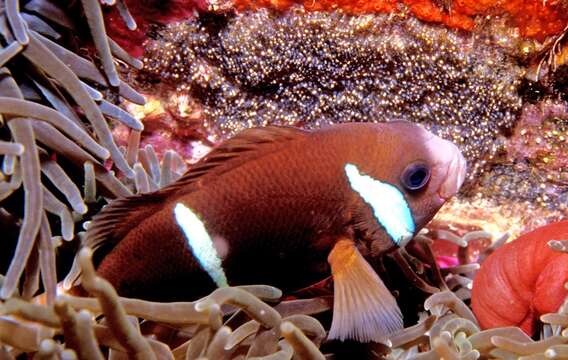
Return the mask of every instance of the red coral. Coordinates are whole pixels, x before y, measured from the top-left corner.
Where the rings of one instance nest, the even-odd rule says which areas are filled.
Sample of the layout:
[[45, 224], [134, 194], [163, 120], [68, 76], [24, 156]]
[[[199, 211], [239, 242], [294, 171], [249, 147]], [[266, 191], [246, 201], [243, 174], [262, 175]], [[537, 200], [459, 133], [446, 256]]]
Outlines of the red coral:
[[[474, 17], [478, 15], [507, 14], [511, 20], [511, 25], [519, 28], [522, 36], [542, 41], [549, 36], [559, 34], [568, 23], [568, 9], [558, 1], [526, 0], [511, 0], [505, 1], [493, 0], [401, 0], [417, 18], [425, 21], [442, 23], [452, 28], [472, 30], [474, 26]], [[131, 31], [127, 28], [115, 7], [107, 7], [106, 22], [108, 34], [130, 53], [138, 58], [143, 52], [143, 46], [150, 24], [166, 24], [192, 17], [195, 10], [207, 10], [209, 0], [125, 0], [138, 26], [137, 30]], [[397, 8], [398, 0], [235, 0], [235, 6], [237, 10], [255, 9], [267, 7], [285, 11], [295, 4], [302, 4], [308, 11], [332, 11], [340, 9], [351, 14], [379, 13], [392, 12]]]
[[518, 326], [529, 335], [533, 334], [538, 317], [545, 313], [556, 312], [568, 294], [564, 286], [568, 279], [568, 254], [555, 251], [549, 248], [548, 241], [568, 239], [568, 221], [562, 221], [544, 226], [526, 234], [498, 249], [484, 261], [474, 280], [472, 295], [472, 308], [480, 324], [483, 329], [510, 326]]
[[[474, 29], [474, 17], [478, 15], [507, 14], [511, 19], [512, 25], [519, 28], [522, 36], [543, 41], [546, 37], [560, 33], [568, 22], [568, 9], [558, 1], [525, 0], [399, 0], [409, 7], [412, 13], [421, 20], [445, 24], [450, 27], [467, 30]], [[297, 3], [302, 4], [306, 9], [316, 11], [329, 11], [339, 9], [352, 14], [391, 12], [396, 9], [397, 0], [245, 0], [236, 0], [236, 7], [240, 10], [268, 7], [284, 10]]]

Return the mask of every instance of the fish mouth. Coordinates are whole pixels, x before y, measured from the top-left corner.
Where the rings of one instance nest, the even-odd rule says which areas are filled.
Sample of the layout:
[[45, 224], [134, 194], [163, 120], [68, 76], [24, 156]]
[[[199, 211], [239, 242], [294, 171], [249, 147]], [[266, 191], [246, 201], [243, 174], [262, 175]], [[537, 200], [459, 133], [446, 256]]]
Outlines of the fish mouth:
[[459, 150], [454, 145], [454, 149], [452, 158], [447, 168], [446, 174], [442, 183], [438, 190], [438, 196], [445, 201], [458, 193], [461, 187], [465, 180], [466, 176], [467, 168], [467, 164], [465, 159]]

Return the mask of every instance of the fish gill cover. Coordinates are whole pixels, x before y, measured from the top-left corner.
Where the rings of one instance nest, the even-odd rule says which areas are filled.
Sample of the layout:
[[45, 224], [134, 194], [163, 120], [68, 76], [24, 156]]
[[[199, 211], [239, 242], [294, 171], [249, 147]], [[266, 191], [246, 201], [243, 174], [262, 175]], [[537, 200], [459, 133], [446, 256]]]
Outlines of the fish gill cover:
[[[415, 300], [402, 305], [408, 327], [390, 339], [390, 347], [371, 343], [363, 351], [365, 357], [470, 359], [532, 356], [554, 358], [566, 355], [566, 303], [556, 313], [542, 316], [542, 331], [533, 340], [516, 327], [481, 330], [468, 306], [473, 276], [484, 258], [506, 239], [478, 230], [507, 218], [497, 229], [508, 231], [513, 217], [529, 208], [549, 211], [532, 215], [547, 220], [566, 215], [566, 125], [566, 86], [565, 2], [503, 2], [491, 11], [486, 8], [468, 9], [470, 2], [436, 2], [442, 16], [436, 21], [437, 10], [407, 3], [418, 18], [451, 24], [461, 13], [482, 22], [472, 14], [509, 13], [523, 36], [503, 30], [499, 20], [487, 29], [463, 18], [457, 28], [476, 29], [472, 35], [422, 23], [397, 6], [392, 15], [348, 15], [337, 12], [307, 12], [297, 7], [283, 13], [268, 11], [215, 14], [153, 29], [143, 62], [131, 57], [106, 35], [102, 15], [113, 7], [130, 28], [136, 27], [124, 2], [86, 0], [69, 4], [46, 0], [2, 1], [0, 101], [2, 169], [0, 175], [0, 214], [3, 266], [0, 312], [0, 352], [3, 357], [72, 358], [94, 359], [124, 356], [139, 358], [209, 358], [265, 356], [323, 358], [319, 348], [325, 340], [331, 301], [325, 286], [308, 299], [283, 299], [279, 290], [266, 286], [220, 289], [196, 302], [169, 304], [120, 298], [107, 282], [95, 274], [89, 249], [77, 251], [90, 218], [110, 199], [152, 191], [173, 182], [186, 170], [186, 162], [173, 151], [156, 152], [150, 144], [174, 144], [188, 137], [209, 144], [242, 128], [273, 123], [316, 127], [339, 122], [399, 118], [415, 120], [458, 144], [473, 164], [472, 181], [493, 187], [472, 187], [480, 198], [462, 198], [426, 233], [383, 265], [401, 267], [404, 275], [386, 282], [402, 294], [415, 294]], [[150, 116], [142, 121], [125, 111], [145, 100], [132, 86], [157, 91], [162, 100], [176, 93], [175, 108], [159, 118], [179, 116], [200, 131], [189, 131], [178, 124], [157, 135]], [[72, 274], [82, 268], [81, 282], [91, 299], [67, 295], [57, 285], [70, 269], [60, 263], [66, 253], [77, 254]], [[439, 270], [440, 254], [431, 248], [432, 239], [450, 241], [460, 249], [448, 256], [451, 266]], [[326, 10], [338, 7], [328, 2], [308, 1], [307, 9]], [[339, 357], [347, 350], [333, 343], [321, 348]], [[526, 40], [524, 36], [543, 38], [552, 35], [543, 44]], [[284, 9], [293, 3], [274, 1], [269, 5]], [[468, 222], [464, 228], [448, 226], [447, 222]], [[497, 202], [494, 213], [480, 211]], [[196, 112], [179, 111], [181, 102]], [[557, 251], [566, 251], [562, 242], [554, 243]], [[128, 68], [146, 67], [140, 74]]]

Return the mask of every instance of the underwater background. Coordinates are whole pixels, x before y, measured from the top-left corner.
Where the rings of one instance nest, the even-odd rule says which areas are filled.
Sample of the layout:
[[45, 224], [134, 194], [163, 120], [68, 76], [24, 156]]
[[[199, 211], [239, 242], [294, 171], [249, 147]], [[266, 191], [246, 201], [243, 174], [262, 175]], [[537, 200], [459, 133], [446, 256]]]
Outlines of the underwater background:
[[[2, 358], [70, 358], [219, 359], [230, 358], [301, 359], [385, 358], [390, 359], [527, 359], [568, 358], [568, 308], [566, 284], [568, 274], [568, 156], [568, 3], [564, 0], [366, 0], [99, 0], [1, 0], [0, 103], [0, 354]], [[308, 287], [285, 292], [266, 283], [219, 288], [201, 299], [127, 299], [94, 270], [111, 250], [111, 244], [89, 242], [87, 232], [106, 205], [129, 196], [149, 194], [177, 183], [187, 171], [198, 171], [212, 149], [221, 147], [247, 129], [274, 126], [292, 126], [313, 132], [346, 123], [410, 121], [457, 145], [467, 162], [467, 176], [461, 189], [406, 246], [376, 257], [371, 247], [367, 259], [397, 301], [405, 326], [382, 343], [328, 340], [334, 309], [334, 283], [330, 276]], [[180, 294], [202, 283], [179, 280]], [[294, 274], [298, 264], [291, 262], [281, 272]], [[261, 253], [251, 253], [249, 258], [262, 264]]]

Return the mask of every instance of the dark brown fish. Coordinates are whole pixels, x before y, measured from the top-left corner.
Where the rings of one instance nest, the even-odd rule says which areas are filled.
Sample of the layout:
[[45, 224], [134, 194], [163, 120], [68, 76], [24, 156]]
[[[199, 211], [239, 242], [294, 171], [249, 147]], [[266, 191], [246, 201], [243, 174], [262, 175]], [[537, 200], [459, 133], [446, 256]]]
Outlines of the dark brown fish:
[[114, 201], [95, 218], [87, 233], [87, 244], [95, 248], [107, 243], [114, 246], [98, 266], [98, 272], [115, 286], [121, 295], [162, 300], [180, 300], [206, 294], [216, 286], [262, 283], [289, 290], [305, 287], [332, 273], [335, 285], [334, 319], [330, 336], [334, 338], [384, 341], [389, 334], [402, 326], [401, 314], [393, 297], [355, 246], [363, 244], [385, 252], [404, 244], [430, 220], [446, 200], [457, 192], [465, 177], [465, 162], [459, 150], [451, 143], [437, 137], [418, 126], [407, 122], [391, 122], [381, 124], [361, 123], [340, 125], [313, 131], [274, 127], [246, 130], [215, 149], [174, 184], [155, 193]]

